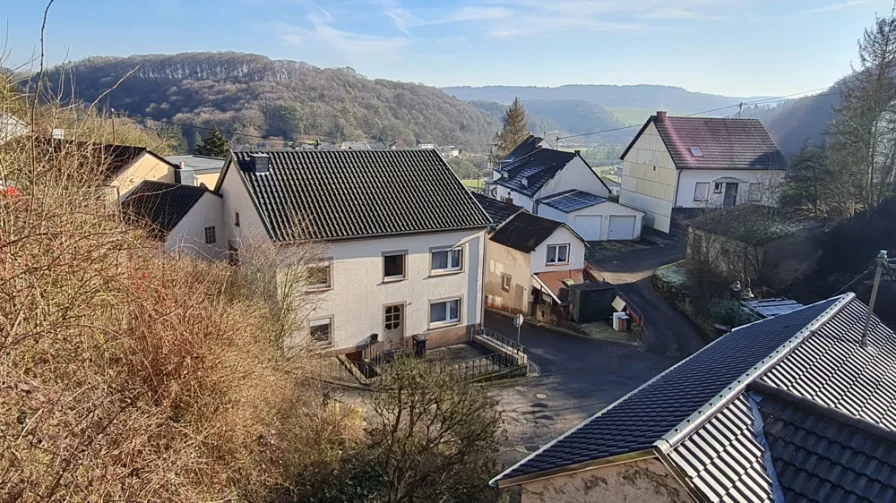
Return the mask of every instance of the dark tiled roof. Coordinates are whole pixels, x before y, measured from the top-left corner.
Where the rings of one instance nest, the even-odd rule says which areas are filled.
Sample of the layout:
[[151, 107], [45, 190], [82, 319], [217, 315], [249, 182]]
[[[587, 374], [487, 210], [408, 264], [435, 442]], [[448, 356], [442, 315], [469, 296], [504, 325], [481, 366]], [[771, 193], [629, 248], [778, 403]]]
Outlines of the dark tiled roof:
[[475, 192], [471, 192], [476, 200], [487, 214], [494, 224], [498, 226], [502, 224], [508, 219], [517, 213], [524, 210], [521, 207], [491, 198], [483, 194]]
[[720, 396], [729, 393], [729, 387], [749, 371], [766, 360], [808, 325], [837, 303], [838, 297], [803, 309], [739, 328], [724, 336], [640, 387], [632, 393], [603, 410], [499, 477], [505, 479], [557, 469], [572, 465], [653, 448], [654, 443], [670, 434], [677, 435], [682, 423]]
[[572, 189], [539, 199], [537, 202], [551, 207], [563, 212], [568, 213], [599, 204], [608, 201], [603, 197], [576, 189]]
[[[785, 159], [775, 143], [759, 120], [753, 119], [683, 117], [668, 117], [658, 122], [655, 115], [651, 116], [620, 157], [624, 158], [650, 123], [654, 123], [677, 168], [682, 169], [725, 169], [748, 170], [783, 170], [787, 167]], [[699, 149], [700, 155], [695, 155], [691, 148]]]
[[539, 144], [544, 141], [543, 138], [532, 135], [529, 135], [525, 140], [514, 148], [511, 152], [504, 156], [501, 160], [502, 163], [514, 161], [524, 156], [529, 154], [539, 148]]
[[515, 215], [496, 231], [489, 239], [495, 242], [526, 253], [532, 252], [564, 223], [535, 215], [526, 212], [522, 212]]
[[[282, 151], [233, 151], [234, 161], [225, 169], [237, 169], [272, 239], [281, 242], [310, 239], [332, 240], [481, 228], [490, 224], [486, 214], [437, 152], [431, 149], [408, 150]], [[251, 170], [250, 154], [267, 154], [270, 158], [270, 170], [266, 173], [256, 173]]]
[[151, 231], [158, 237], [166, 235], [172, 230], [208, 190], [197, 186], [174, 184], [155, 181], [143, 181], [128, 193], [121, 203], [122, 212], [133, 221], [145, 224], [150, 224]]
[[502, 175], [495, 183], [531, 197], [535, 195], [541, 188], [571, 161], [576, 157], [575, 153], [545, 148], [541, 148], [528, 155], [503, 167], [501, 171]]
[[77, 155], [82, 164], [95, 166], [103, 169], [100, 173], [104, 182], [111, 182], [115, 177], [143, 155], [148, 153], [174, 168], [173, 164], [144, 147], [90, 142], [75, 140], [40, 137], [35, 140], [38, 155], [47, 156], [53, 156], [63, 154], [67, 156], [73, 156]]

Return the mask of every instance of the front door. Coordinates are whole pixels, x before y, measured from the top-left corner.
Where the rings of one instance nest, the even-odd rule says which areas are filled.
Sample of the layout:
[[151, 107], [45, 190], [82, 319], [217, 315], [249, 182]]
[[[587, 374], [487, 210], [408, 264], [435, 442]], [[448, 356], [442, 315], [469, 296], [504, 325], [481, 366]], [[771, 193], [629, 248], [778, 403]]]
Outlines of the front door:
[[726, 183], [725, 187], [723, 205], [724, 208], [730, 208], [735, 206], [737, 198], [738, 187], [738, 183]]
[[384, 338], [387, 348], [394, 350], [401, 349], [403, 344], [405, 309], [405, 303], [389, 305], [384, 307]]

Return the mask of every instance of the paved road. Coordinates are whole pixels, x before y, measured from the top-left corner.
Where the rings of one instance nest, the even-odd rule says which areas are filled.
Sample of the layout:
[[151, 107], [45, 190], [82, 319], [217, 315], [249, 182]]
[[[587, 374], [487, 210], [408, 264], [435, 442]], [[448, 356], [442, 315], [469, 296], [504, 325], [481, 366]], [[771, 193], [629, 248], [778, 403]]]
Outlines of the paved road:
[[[508, 439], [501, 454], [502, 461], [508, 464], [518, 461], [527, 454], [525, 446], [542, 446], [664, 370], [676, 362], [675, 358], [641, 350], [637, 347], [559, 333], [551, 330], [525, 325], [520, 335], [529, 357], [540, 367], [540, 376], [509, 384], [499, 384], [491, 387], [490, 391], [499, 402]], [[485, 326], [515, 338], [516, 332], [510, 319], [493, 313], [486, 313]]]

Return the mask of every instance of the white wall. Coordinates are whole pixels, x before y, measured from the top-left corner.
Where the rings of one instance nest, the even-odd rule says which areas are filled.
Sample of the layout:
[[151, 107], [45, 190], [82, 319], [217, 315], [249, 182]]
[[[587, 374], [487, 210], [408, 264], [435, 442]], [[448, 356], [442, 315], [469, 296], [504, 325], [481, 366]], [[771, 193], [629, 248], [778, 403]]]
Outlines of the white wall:
[[[311, 318], [333, 316], [334, 350], [359, 346], [368, 341], [371, 334], [379, 334], [379, 340], [384, 340], [383, 314], [384, 305], [407, 302], [404, 337], [429, 332], [429, 301], [449, 297], [462, 296], [461, 314], [458, 326], [480, 323], [483, 293], [482, 268], [485, 230], [471, 230], [329, 243], [323, 255], [332, 258], [331, 274], [332, 288], [317, 294], [316, 305]], [[464, 269], [460, 273], [430, 276], [431, 248], [464, 245]], [[407, 250], [406, 280], [394, 282], [383, 282], [383, 252]]]
[[[185, 253], [206, 260], [217, 260], [223, 257], [227, 247], [225, 233], [222, 224], [222, 198], [210, 192], [206, 192], [194, 205], [191, 209], [171, 231], [165, 245], [166, 250], [171, 253]], [[216, 243], [212, 244], [205, 244], [205, 228], [210, 226], [215, 227]]]
[[[260, 217], [256, 211], [248, 193], [240, 178], [238, 165], [234, 163], [227, 171], [225, 177], [220, 183], [220, 193], [223, 197], [222, 212], [222, 224], [224, 240], [219, 240], [222, 247], [226, 250], [230, 242], [236, 243], [254, 241], [271, 242], [264, 228]], [[238, 229], [234, 224], [234, 213], [239, 211], [241, 224]]]
[[[776, 205], [783, 184], [785, 171], [776, 170], [709, 170], [687, 169], [681, 171], [677, 192], [676, 207], [687, 208], [717, 207], [723, 205], [724, 191], [720, 194], [713, 194], [713, 181], [723, 177], [731, 177], [755, 183], [763, 183], [760, 193], [762, 197], [762, 204]], [[699, 182], [709, 183], [708, 194], [710, 198], [706, 201], [694, 201], [695, 185]], [[748, 202], [749, 192], [749, 184], [740, 183], [738, 189], [737, 205]]]
[[541, 198], [568, 190], [576, 189], [591, 193], [603, 197], [608, 197], [610, 192], [584, 160], [577, 156], [570, 161], [570, 162], [542, 187], [536, 195], [535, 199]]
[[619, 203], [644, 211], [650, 216], [648, 225], [663, 232], [669, 232], [672, 209], [675, 197], [678, 172], [654, 124], [651, 123], [628, 152], [623, 160], [623, 172]]
[[586, 215], [601, 216], [600, 241], [607, 240], [609, 235], [609, 216], [614, 215], [635, 216], [635, 239], [639, 239], [641, 231], [644, 212], [630, 208], [620, 204], [609, 201], [592, 206], [570, 213], [565, 213], [543, 204], [540, 204], [537, 209], [538, 215], [547, 218], [563, 222], [570, 226], [581, 235], [585, 235], [576, 228], [575, 219], [575, 215]]
[[[538, 246], [530, 255], [530, 270], [532, 274], [551, 271], [560, 270], [580, 269], [584, 268], [584, 264], [585, 244], [577, 237], [565, 227], [559, 227], [552, 235]], [[570, 244], [569, 259], [567, 264], [551, 265], [547, 265], [547, 246], [554, 244]]]

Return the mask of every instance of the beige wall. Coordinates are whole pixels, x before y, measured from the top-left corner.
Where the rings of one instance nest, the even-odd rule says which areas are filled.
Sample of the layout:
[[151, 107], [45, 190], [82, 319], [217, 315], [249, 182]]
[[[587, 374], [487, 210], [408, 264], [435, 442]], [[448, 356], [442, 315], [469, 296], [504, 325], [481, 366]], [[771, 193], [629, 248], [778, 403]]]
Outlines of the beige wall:
[[116, 176], [109, 184], [117, 195], [118, 199], [122, 197], [135, 186], [146, 180], [159, 181], [171, 183], [175, 183], [173, 166], [161, 160], [150, 154], [144, 153], [125, 170]]
[[214, 172], [210, 173], [195, 173], [195, 185], [199, 186], [204, 183], [208, 189], [212, 190], [216, 187], [217, 181], [220, 175], [220, 172]]
[[651, 123], [623, 159], [623, 170], [620, 203], [646, 212], [651, 218], [647, 218], [644, 223], [664, 232], [669, 232], [677, 182], [677, 170], [654, 124]]
[[[238, 249], [249, 242], [270, 243], [270, 240], [260, 218], [240, 177], [238, 165], [234, 164], [227, 172], [221, 183], [220, 193], [223, 197], [222, 212], [222, 234], [225, 239], [219, 243], [225, 250], [231, 245]], [[240, 215], [240, 227], [235, 226], [235, 215], [238, 211]]]
[[[486, 270], [485, 287], [486, 304], [488, 307], [512, 313], [527, 313], [528, 309], [530, 290], [530, 259], [529, 254], [513, 249], [487, 239], [487, 246], [486, 257], [488, 262]], [[505, 291], [502, 287], [502, 273], [511, 275], [511, 284], [510, 291]]]
[[693, 501], [686, 491], [669, 472], [659, 460], [653, 458], [579, 472], [522, 484], [522, 503], [664, 503]]

